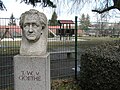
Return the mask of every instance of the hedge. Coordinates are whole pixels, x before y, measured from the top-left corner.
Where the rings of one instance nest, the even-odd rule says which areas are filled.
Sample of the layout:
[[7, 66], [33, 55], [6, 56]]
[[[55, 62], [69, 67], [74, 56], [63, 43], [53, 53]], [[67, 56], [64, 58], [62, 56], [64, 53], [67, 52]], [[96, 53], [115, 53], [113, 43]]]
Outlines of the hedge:
[[120, 90], [120, 41], [117, 41], [113, 43], [106, 43], [99, 46], [87, 49], [82, 55], [81, 58], [81, 63], [80, 80], [80, 84], [82, 88], [82, 90]]

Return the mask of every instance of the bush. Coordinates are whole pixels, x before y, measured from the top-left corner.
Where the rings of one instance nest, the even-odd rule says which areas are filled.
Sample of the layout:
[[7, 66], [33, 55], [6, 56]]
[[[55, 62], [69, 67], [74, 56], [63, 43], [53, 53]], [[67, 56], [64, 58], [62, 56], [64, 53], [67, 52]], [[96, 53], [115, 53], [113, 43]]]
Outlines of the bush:
[[51, 90], [81, 90], [80, 86], [79, 86], [75, 80], [71, 79], [62, 79], [60, 80], [53, 80], [51, 84]]
[[80, 84], [82, 88], [82, 90], [120, 90], [120, 41], [116, 41], [118, 42], [110, 43], [112, 44], [108, 43], [104, 44], [96, 47], [87, 49], [82, 55], [81, 58], [81, 63], [80, 80]]

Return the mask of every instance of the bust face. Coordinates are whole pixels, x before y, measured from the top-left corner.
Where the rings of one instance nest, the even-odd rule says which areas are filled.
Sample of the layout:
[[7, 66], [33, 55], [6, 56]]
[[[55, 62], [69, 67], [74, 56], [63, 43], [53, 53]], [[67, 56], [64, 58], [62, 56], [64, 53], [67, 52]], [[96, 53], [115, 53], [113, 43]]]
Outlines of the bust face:
[[41, 35], [42, 26], [39, 20], [39, 18], [37, 14], [33, 14], [35, 15], [26, 15], [24, 20], [23, 29], [23, 34], [27, 40], [31, 42], [35, 42], [39, 40]]

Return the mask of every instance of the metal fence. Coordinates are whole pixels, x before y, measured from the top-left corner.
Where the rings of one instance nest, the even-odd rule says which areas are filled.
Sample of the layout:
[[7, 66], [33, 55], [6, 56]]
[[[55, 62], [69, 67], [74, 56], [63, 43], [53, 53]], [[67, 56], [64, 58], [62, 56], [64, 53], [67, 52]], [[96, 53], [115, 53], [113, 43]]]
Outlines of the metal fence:
[[[11, 21], [11, 19], [7, 18], [0, 18], [0, 90], [13, 90], [14, 84], [14, 74], [13, 67], [14, 69], [13, 61], [13, 57], [18, 54], [19, 54], [19, 50], [21, 41], [21, 34], [22, 36], [21, 30], [19, 26], [19, 19], [15, 19]], [[78, 39], [74, 36], [64, 36], [60, 37], [59, 35], [56, 35], [56, 31], [58, 28], [59, 27], [51, 26], [49, 24], [48, 47], [48, 51], [50, 54], [50, 65], [51, 75], [51, 79], [59, 79], [63, 78], [74, 77], [75, 75], [75, 71], [71, 68], [75, 68], [75, 39]], [[73, 26], [75, 30], [75, 24], [73, 24]], [[14, 25], [13, 23], [14, 20]]]
[[[91, 23], [92, 25], [93, 26], [88, 28], [89, 30], [85, 32], [81, 30], [79, 22], [77, 22], [77, 17], [75, 17], [75, 22], [69, 27], [72, 27], [72, 29], [70, 29], [75, 31], [73, 32], [72, 30], [73, 35], [69, 35], [67, 30], [69, 30], [67, 27], [66, 31], [62, 32], [65, 35], [58, 35], [55, 33], [60, 33], [60, 26], [53, 26], [49, 25], [48, 46], [47, 50], [50, 54], [50, 65], [51, 75], [51, 79], [59, 79], [64, 78], [73, 77], [77, 78], [77, 67], [79, 64], [80, 57], [82, 49], [81, 51], [77, 44], [77, 36], [81, 36], [84, 34], [91, 36], [105, 36], [118, 37], [120, 36], [120, 32], [119, 27], [120, 29], [120, 24], [118, 23], [107, 23], [101, 22]], [[16, 19], [12, 20], [9, 18], [0, 18], [0, 90], [13, 90], [14, 84], [14, 74], [13, 67], [14, 69], [13, 61], [13, 57], [18, 54], [19, 54], [20, 45], [21, 41], [21, 37], [22, 35], [21, 30], [19, 26], [19, 19]], [[66, 28], [62, 28], [63, 31]], [[78, 55], [80, 56], [77, 56]]]

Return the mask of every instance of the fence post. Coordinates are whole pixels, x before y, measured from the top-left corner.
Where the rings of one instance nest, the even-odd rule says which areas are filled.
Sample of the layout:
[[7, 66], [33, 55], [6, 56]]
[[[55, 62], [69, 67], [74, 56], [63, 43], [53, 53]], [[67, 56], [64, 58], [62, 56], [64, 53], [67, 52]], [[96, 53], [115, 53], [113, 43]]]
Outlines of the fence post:
[[75, 16], [75, 78], [77, 81], [77, 18], [79, 17]]

